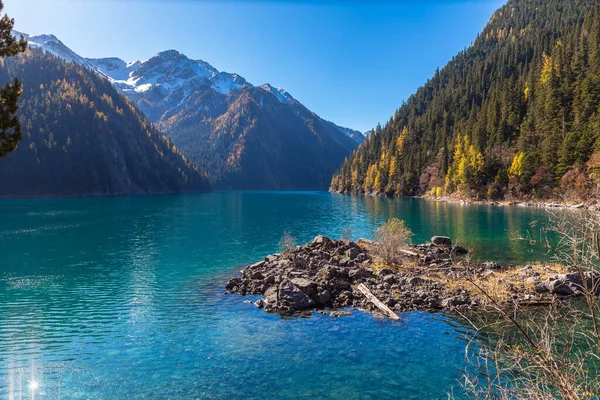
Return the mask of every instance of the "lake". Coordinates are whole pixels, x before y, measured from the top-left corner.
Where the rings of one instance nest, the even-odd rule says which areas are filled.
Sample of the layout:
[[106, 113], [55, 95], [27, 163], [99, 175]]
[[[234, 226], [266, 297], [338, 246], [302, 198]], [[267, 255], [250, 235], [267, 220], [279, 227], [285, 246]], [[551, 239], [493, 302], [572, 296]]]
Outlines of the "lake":
[[415, 234], [414, 242], [424, 242], [434, 235], [447, 235], [472, 250], [476, 259], [518, 263], [545, 258], [543, 252], [509, 236], [524, 235], [533, 221], [546, 219], [543, 210], [512, 207], [466, 206], [415, 199], [389, 199], [347, 196], [318, 192], [216, 192], [207, 194], [126, 198], [0, 200], [0, 398], [92, 399], [239, 398], [421, 399], [446, 398], [449, 391], [461, 396], [458, 381], [466, 367], [465, 348], [470, 332], [458, 319], [444, 314], [403, 313], [399, 322], [379, 320], [357, 311], [354, 316], [336, 319], [316, 313], [310, 318], [284, 318], [258, 310], [238, 295], [223, 295], [225, 282], [246, 265], [276, 251], [280, 237], [287, 230], [303, 244], [321, 233], [338, 239], [349, 226], [355, 238], [371, 238], [376, 227], [391, 217], [403, 218]]

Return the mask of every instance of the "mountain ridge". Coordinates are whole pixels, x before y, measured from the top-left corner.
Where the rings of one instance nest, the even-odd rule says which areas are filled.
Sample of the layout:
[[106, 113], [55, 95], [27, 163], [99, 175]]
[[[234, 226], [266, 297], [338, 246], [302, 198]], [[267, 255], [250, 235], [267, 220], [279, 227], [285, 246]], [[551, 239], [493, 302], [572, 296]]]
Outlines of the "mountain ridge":
[[[188, 159], [203, 170], [207, 171], [215, 187], [231, 189], [327, 189], [331, 176], [347, 155], [366, 139], [362, 133], [324, 120], [304, 106], [285, 90], [268, 84], [254, 86], [237, 74], [219, 71], [203, 60], [192, 60], [176, 50], [163, 51], [145, 61], [126, 62], [117, 58], [92, 59], [79, 57], [54, 36], [27, 36], [31, 46], [46, 50], [57, 56], [82, 65], [108, 80], [140, 109], [150, 121], [169, 137]], [[283, 141], [298, 143], [296, 148]], [[282, 154], [272, 149], [285, 149]], [[302, 157], [294, 156], [298, 151], [302, 152]], [[250, 175], [244, 168], [254, 171]], [[312, 160], [309, 164], [303, 160]]]

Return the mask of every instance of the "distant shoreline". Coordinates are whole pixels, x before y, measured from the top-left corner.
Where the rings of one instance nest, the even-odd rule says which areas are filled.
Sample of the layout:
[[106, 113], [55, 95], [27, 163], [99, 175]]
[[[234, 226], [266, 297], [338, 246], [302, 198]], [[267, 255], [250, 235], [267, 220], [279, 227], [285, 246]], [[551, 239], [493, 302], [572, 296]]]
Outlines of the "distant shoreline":
[[553, 200], [521, 200], [517, 199], [505, 200], [478, 200], [470, 198], [447, 196], [436, 197], [428, 195], [416, 196], [390, 196], [378, 193], [368, 193], [360, 194], [334, 191], [330, 190], [331, 193], [346, 195], [351, 195], [369, 197], [392, 198], [390, 199], [403, 198], [410, 198], [423, 199], [443, 203], [469, 205], [481, 205], [505, 207], [512, 206], [512, 207], [533, 208], [558, 209], [577, 209], [600, 210], [600, 203], [590, 200], [584, 202]]

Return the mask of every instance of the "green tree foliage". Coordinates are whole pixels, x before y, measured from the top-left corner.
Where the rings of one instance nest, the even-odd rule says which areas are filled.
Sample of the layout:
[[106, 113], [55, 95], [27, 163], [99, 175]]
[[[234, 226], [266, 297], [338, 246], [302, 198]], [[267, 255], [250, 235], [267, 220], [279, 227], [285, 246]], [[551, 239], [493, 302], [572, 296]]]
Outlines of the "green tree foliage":
[[0, 60], [0, 83], [12, 81], [18, 75], [23, 81], [25, 89], [20, 100], [19, 120], [25, 131], [22, 141], [16, 150], [0, 161], [0, 196], [72, 196], [144, 194], [210, 190], [210, 184], [206, 176], [191, 165], [173, 144], [157, 131], [130, 101], [118, 93], [111, 83], [92, 72], [73, 63], [67, 63], [39, 50], [32, 50], [13, 58]]
[[[22, 130], [16, 114], [18, 109], [18, 101], [22, 91], [22, 85], [16, 77], [12, 82], [8, 83], [2, 88], [0, 88], [0, 158], [4, 157], [15, 149], [22, 137]], [[14, 26], [14, 20], [10, 18], [5, 14], [0, 20], [0, 57], [11, 57], [16, 55], [25, 51], [27, 47], [27, 41], [22, 37], [18, 40], [12, 34], [12, 30]], [[0, 14], [4, 7], [2, 0], [0, 0]]]
[[[565, 174], [575, 169], [589, 173], [584, 166], [600, 146], [600, 6], [597, 0], [511, 0], [494, 14], [486, 27], [469, 48], [460, 53], [402, 105], [384, 127], [378, 127], [363, 145], [347, 158], [332, 180], [331, 190], [358, 193], [375, 192], [398, 196], [440, 191], [432, 182], [445, 179], [447, 193], [459, 192], [476, 197], [500, 197], [507, 193], [520, 196], [531, 195], [542, 197], [551, 195]], [[382, 174], [376, 179], [383, 166], [393, 166], [386, 175]], [[438, 176], [431, 180], [431, 171], [437, 171]]]

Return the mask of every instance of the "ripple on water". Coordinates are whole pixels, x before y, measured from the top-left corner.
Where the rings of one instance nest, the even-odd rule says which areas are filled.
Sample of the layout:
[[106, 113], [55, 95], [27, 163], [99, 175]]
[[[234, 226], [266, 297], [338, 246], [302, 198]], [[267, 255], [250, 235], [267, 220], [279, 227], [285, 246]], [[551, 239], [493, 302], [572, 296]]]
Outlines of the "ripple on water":
[[446, 234], [477, 250], [493, 245], [493, 257], [514, 261], [523, 255], [539, 259], [539, 254], [522, 252], [521, 244], [509, 240], [505, 232], [526, 229], [529, 222], [542, 217], [540, 213], [496, 208], [463, 208], [411, 199], [397, 200], [349, 197], [320, 193], [219, 192], [203, 195], [108, 199], [78, 199], [0, 202], [0, 398], [23, 395], [28, 399], [30, 381], [40, 383], [35, 393], [47, 398], [100, 399], [127, 398], [329, 398], [333, 399], [446, 398], [447, 391], [457, 390], [462, 369], [466, 367], [464, 355], [467, 328], [441, 314], [405, 313], [399, 323], [377, 320], [366, 314], [337, 319], [315, 313], [311, 318], [284, 318], [267, 314], [245, 303], [239, 295], [223, 296], [223, 283], [242, 267], [276, 250], [283, 231], [290, 231], [302, 243], [321, 233], [338, 238], [345, 227], [352, 226], [355, 238], [371, 236], [375, 227], [392, 215], [405, 219], [419, 240], [438, 234]]

